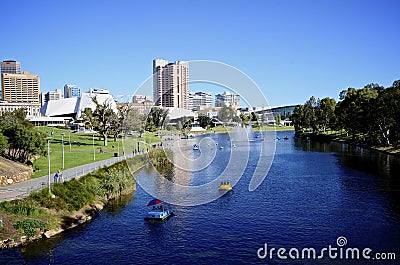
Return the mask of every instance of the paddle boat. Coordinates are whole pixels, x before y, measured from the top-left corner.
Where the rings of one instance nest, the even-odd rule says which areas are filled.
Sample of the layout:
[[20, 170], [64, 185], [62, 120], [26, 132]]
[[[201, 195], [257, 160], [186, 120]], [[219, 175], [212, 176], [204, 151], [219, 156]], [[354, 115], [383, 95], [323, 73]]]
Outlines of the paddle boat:
[[193, 146], [193, 150], [199, 150], [199, 148], [198, 144], [194, 144]]
[[233, 191], [231, 190], [233, 189], [231, 184], [229, 183], [231, 182], [221, 182], [221, 184], [219, 186], [219, 190]]
[[148, 212], [144, 219], [150, 221], [163, 221], [170, 217], [174, 215], [173, 211], [165, 208], [164, 205], [163, 201], [162, 201], [158, 199], [154, 199], [150, 201], [149, 201], [147, 205], [148, 207], [152, 207], [152, 210]]

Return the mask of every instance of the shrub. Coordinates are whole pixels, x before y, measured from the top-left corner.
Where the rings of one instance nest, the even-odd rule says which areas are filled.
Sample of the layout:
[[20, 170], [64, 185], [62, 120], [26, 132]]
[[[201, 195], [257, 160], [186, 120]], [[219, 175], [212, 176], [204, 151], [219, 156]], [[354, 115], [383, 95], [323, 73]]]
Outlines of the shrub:
[[22, 230], [27, 237], [29, 238], [36, 235], [37, 231], [37, 229], [44, 230], [46, 227], [47, 229], [47, 223], [46, 223], [42, 221], [31, 219], [25, 219], [27, 220], [22, 220], [16, 222], [18, 223], [14, 224], [14, 226], [15, 229]]
[[23, 216], [32, 217], [36, 217], [41, 216], [46, 214], [46, 211], [43, 209], [38, 207], [34, 202], [27, 200], [12, 200], [14, 201], [9, 201], [1, 202], [0, 205], [0, 210], [2, 210], [7, 213]]
[[[52, 198], [47, 189], [43, 189], [37, 192], [32, 192], [28, 198], [43, 207], [51, 209], [72, 211], [81, 209], [86, 205], [94, 202], [96, 198], [100, 197], [110, 199], [133, 190], [135, 186], [135, 181], [132, 175], [128, 169], [125, 160], [109, 167], [105, 167], [81, 177], [79, 180], [75, 179], [61, 183], [55, 183], [52, 187], [52, 192], [56, 197]], [[139, 156], [128, 160], [135, 168], [140, 168], [147, 159], [143, 156]]]

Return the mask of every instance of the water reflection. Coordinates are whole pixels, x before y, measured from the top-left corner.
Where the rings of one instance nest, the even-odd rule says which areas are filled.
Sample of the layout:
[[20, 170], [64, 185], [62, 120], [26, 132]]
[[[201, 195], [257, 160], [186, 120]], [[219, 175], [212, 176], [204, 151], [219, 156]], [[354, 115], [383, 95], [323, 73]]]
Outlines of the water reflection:
[[338, 143], [334, 142], [328, 143], [312, 142], [299, 139], [294, 140], [295, 147], [299, 150], [309, 152], [330, 152], [339, 158], [339, 163], [345, 168], [367, 173], [369, 176], [361, 181], [347, 178], [341, 183], [346, 187], [365, 191], [372, 191], [379, 190], [389, 195], [393, 202], [396, 209], [400, 214], [400, 180], [399, 176], [400, 168], [400, 158], [395, 156], [386, 154], [382, 152], [350, 145], [343, 143]]

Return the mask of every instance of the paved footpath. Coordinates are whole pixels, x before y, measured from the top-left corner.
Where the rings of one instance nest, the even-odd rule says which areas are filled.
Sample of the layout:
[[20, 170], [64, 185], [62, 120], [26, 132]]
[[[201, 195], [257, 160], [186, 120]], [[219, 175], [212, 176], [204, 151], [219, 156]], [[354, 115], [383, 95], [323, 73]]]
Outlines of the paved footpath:
[[[0, 202], [3, 201], [13, 200], [14, 199], [27, 197], [31, 191], [35, 190], [39, 190], [48, 186], [48, 175], [32, 179], [22, 182], [3, 187], [0, 187]], [[85, 175], [90, 172], [94, 171], [104, 166], [109, 166], [118, 162], [134, 156], [133, 154], [123, 156], [95, 162], [64, 170], [62, 173], [65, 182], [73, 178], [78, 178]], [[50, 177], [50, 181], [53, 182], [54, 172]]]

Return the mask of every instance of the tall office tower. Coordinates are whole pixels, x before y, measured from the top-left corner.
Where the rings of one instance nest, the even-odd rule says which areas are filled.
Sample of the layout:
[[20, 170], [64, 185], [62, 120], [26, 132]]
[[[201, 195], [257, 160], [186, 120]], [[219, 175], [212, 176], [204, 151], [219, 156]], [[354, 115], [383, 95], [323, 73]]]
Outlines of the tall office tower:
[[21, 72], [20, 66], [20, 62], [19, 62], [12, 60], [6, 60], [1, 63], [1, 73], [9, 73], [20, 74]]
[[215, 106], [218, 107], [222, 107], [223, 105], [230, 106], [234, 108], [239, 108], [240, 106], [240, 95], [236, 94], [233, 94], [227, 91], [222, 94], [217, 94], [215, 97]]
[[23, 72], [22, 74], [16, 73], [2, 73], [2, 100], [10, 102], [33, 103], [40, 104], [40, 79], [39, 75], [31, 74], [28, 72]]
[[189, 96], [188, 101], [189, 109], [195, 111], [201, 106], [206, 106], [211, 107], [212, 105], [212, 97], [211, 93], [201, 92], [189, 92]]
[[81, 96], [81, 89], [78, 87], [74, 85], [71, 85], [65, 84], [64, 89], [64, 98], [70, 98], [75, 97], [80, 98]]
[[[20, 62], [19, 62], [12, 60], [4, 60], [1, 64], [1, 74], [4, 73], [11, 73], [20, 74]], [[0, 93], [2, 96], [1, 90]]]
[[172, 107], [187, 109], [189, 108], [188, 104], [189, 90], [189, 66], [188, 62], [178, 61], [172, 63], [168, 63], [168, 61], [160, 59], [153, 59], [153, 99], [155, 103], [155, 106]]

